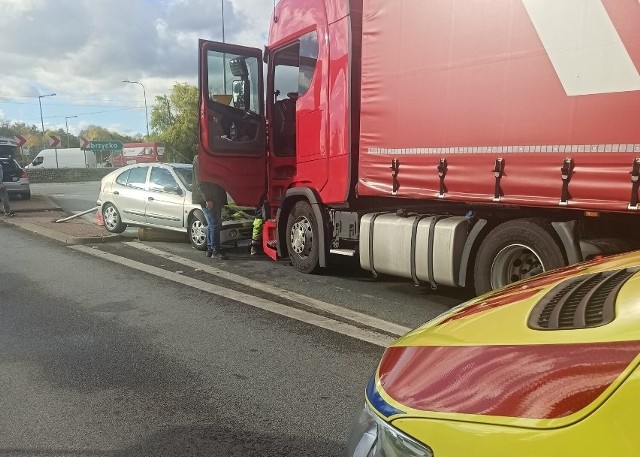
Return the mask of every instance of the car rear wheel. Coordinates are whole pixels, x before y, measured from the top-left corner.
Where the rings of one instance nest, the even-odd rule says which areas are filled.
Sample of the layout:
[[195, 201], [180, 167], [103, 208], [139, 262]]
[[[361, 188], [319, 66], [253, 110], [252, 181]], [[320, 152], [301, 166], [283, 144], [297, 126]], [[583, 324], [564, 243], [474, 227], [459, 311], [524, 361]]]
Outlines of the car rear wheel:
[[193, 215], [189, 224], [188, 235], [190, 242], [197, 250], [204, 251], [207, 249], [206, 235], [207, 231], [207, 227], [206, 223], [201, 220], [197, 215]]
[[105, 228], [112, 233], [121, 233], [125, 230], [127, 226], [122, 222], [121, 217], [117, 209], [113, 204], [107, 204], [103, 206], [102, 211]]
[[29, 191], [21, 194], [21, 199], [24, 200], [29, 200], [31, 197], [31, 192]]

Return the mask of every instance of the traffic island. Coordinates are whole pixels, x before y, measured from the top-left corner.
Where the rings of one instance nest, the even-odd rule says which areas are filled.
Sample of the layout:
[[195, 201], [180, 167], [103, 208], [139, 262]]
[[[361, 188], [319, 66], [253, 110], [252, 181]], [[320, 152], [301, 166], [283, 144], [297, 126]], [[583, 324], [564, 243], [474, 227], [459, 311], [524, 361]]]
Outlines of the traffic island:
[[82, 218], [72, 219], [65, 222], [55, 222], [68, 216], [65, 212], [48, 197], [40, 195], [33, 195], [30, 200], [11, 200], [12, 210], [16, 212], [16, 216], [11, 218], [0, 216], [0, 223], [5, 223], [68, 244], [87, 244], [100, 243], [120, 240], [120, 235], [111, 234], [103, 227], [98, 226], [97, 223], [91, 223]]

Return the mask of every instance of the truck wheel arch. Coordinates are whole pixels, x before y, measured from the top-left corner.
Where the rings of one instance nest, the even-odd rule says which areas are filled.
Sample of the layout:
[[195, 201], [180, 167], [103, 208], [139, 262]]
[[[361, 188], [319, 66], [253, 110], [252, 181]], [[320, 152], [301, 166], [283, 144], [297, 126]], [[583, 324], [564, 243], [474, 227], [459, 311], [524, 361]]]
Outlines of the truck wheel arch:
[[[286, 237], [286, 228], [289, 214], [296, 202], [303, 200], [310, 204], [318, 224], [319, 260], [319, 266], [323, 268], [327, 267], [327, 243], [326, 239], [327, 229], [327, 219], [323, 210], [323, 204], [319, 195], [315, 190], [307, 187], [295, 187], [287, 190], [282, 203], [278, 209], [276, 217], [278, 230], [278, 240], [277, 249], [279, 257], [288, 257], [288, 252], [284, 248], [287, 242]], [[285, 227], [282, 231], [281, 227]]]

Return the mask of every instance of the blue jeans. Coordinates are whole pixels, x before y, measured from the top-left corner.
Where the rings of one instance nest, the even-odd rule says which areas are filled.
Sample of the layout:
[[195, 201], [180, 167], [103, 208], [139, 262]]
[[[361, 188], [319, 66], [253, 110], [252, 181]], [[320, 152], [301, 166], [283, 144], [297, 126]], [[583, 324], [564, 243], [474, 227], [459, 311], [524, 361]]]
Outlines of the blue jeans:
[[220, 233], [222, 225], [221, 214], [221, 207], [215, 207], [209, 210], [205, 205], [202, 208], [207, 224], [207, 250], [215, 252], [220, 252], [221, 250]]

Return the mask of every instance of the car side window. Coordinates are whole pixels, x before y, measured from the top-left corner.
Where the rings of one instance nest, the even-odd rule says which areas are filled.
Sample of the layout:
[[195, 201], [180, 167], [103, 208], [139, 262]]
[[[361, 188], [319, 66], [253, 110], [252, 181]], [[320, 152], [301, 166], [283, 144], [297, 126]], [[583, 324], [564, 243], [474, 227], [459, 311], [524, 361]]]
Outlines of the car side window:
[[167, 169], [160, 167], [152, 167], [150, 179], [150, 183], [149, 190], [156, 191], [164, 191], [164, 187], [167, 186], [177, 187], [178, 185], [176, 181], [172, 175]]
[[120, 174], [116, 179], [116, 183], [120, 184], [121, 185], [127, 185], [128, 177], [129, 179], [130, 170], [126, 170], [126, 171]]
[[145, 186], [148, 169], [150, 167], [137, 167], [131, 169], [129, 175], [127, 182], [128, 185], [133, 187], [140, 188], [144, 188]]

